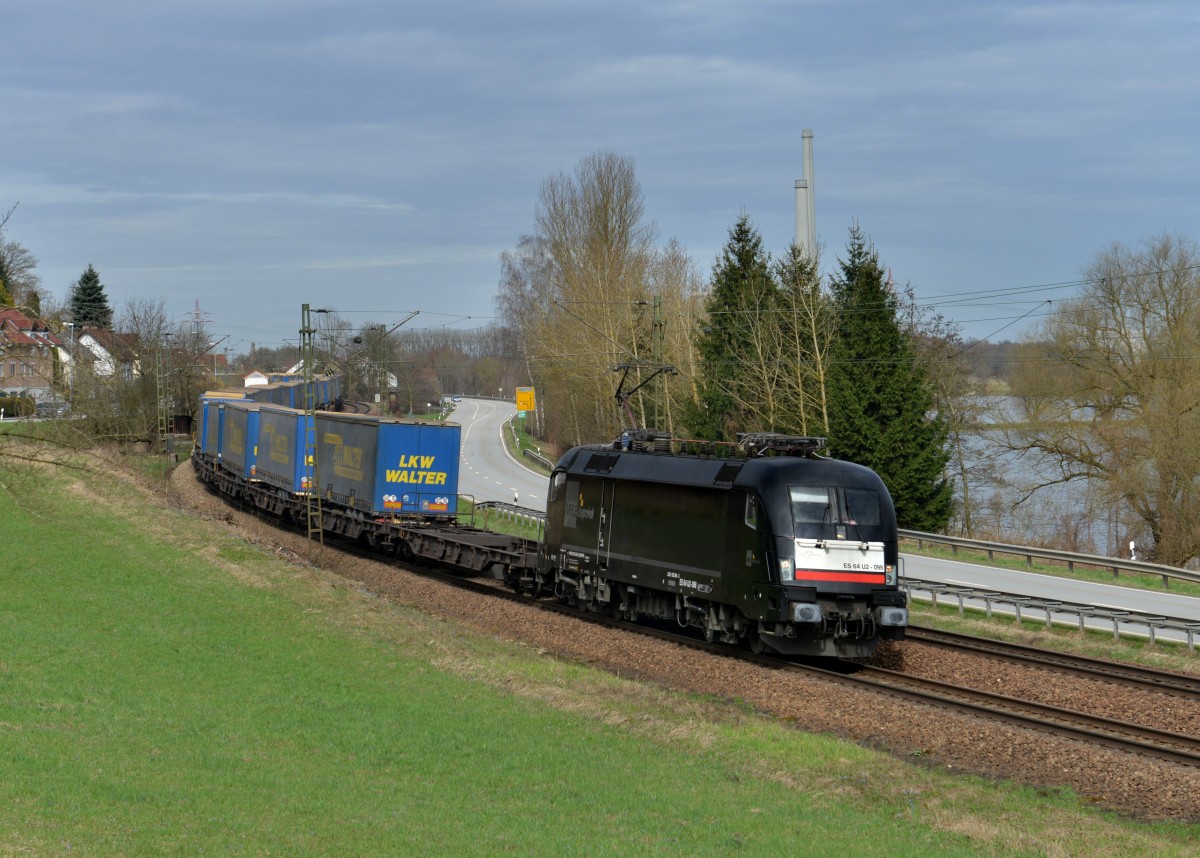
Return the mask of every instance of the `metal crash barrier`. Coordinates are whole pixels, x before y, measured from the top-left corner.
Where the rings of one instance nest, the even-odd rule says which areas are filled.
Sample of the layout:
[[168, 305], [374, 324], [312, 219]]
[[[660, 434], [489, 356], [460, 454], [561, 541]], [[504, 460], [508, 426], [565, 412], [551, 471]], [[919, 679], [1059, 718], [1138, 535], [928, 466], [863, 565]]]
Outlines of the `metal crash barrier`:
[[899, 585], [907, 591], [911, 600], [928, 601], [936, 609], [940, 600], [949, 597], [955, 600], [959, 613], [964, 614], [967, 608], [982, 611], [986, 617], [992, 617], [996, 606], [1009, 607], [1016, 623], [1021, 623], [1029, 611], [1040, 612], [1045, 618], [1045, 624], [1048, 629], [1054, 624], [1076, 626], [1081, 632], [1088, 628], [1107, 629], [1110, 623], [1114, 639], [1119, 639], [1122, 633], [1146, 637], [1152, 646], [1159, 639], [1185, 641], [1189, 651], [1195, 652], [1195, 637], [1200, 628], [1200, 621], [1183, 618], [1175, 618], [1129, 610], [1121, 610], [1088, 604], [1068, 602], [1032, 596], [905, 577]]

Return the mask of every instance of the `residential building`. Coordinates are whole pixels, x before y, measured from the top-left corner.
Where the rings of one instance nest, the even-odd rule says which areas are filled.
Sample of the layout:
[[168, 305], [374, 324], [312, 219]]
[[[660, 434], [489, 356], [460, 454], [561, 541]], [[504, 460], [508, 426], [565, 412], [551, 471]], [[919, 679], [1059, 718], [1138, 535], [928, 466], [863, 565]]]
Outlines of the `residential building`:
[[64, 344], [45, 321], [30, 316], [18, 308], [0, 307], [0, 396], [27, 396], [39, 402], [52, 401], [54, 396], [56, 353]]

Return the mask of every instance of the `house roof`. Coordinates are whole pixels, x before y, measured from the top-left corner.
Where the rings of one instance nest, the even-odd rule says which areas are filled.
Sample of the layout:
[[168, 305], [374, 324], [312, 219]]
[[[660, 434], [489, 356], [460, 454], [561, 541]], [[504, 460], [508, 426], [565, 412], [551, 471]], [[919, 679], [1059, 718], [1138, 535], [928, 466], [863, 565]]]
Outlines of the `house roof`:
[[20, 309], [4, 306], [0, 311], [0, 338], [7, 344], [19, 346], [57, 346], [62, 344], [58, 337], [53, 333], [47, 323], [35, 317], [28, 316]]
[[78, 340], [83, 341], [88, 337], [111, 356], [117, 359], [128, 361], [136, 359], [138, 354], [140, 339], [137, 334], [127, 333], [119, 333], [108, 329], [86, 326], [78, 333]]

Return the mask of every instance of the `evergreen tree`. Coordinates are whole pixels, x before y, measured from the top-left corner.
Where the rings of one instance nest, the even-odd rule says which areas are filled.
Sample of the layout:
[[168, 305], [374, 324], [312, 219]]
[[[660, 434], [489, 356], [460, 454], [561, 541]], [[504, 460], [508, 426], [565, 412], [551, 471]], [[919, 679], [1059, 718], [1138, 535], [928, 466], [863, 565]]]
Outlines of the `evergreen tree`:
[[112, 312], [98, 274], [90, 263], [86, 270], [72, 288], [69, 300], [71, 318], [77, 327], [89, 326], [104, 329], [111, 329]]
[[695, 437], [710, 440], [732, 440], [736, 432], [765, 428], [747, 424], [749, 403], [761, 399], [761, 391], [754, 392], [747, 359], [756, 352], [756, 337], [762, 334], [757, 323], [764, 315], [770, 319], [777, 288], [772, 277], [770, 256], [763, 250], [761, 237], [743, 214], [729, 233], [729, 239], [714, 267], [710, 291], [705, 302], [706, 316], [696, 337], [695, 346], [701, 361], [697, 382], [697, 399], [688, 410], [686, 421]]
[[948, 458], [946, 421], [934, 411], [934, 392], [929, 377], [916, 357], [913, 342], [899, 321], [900, 302], [887, 283], [876, 252], [856, 223], [850, 230], [847, 258], [839, 261], [841, 271], [831, 281], [837, 328], [830, 352], [829, 390], [830, 453], [838, 458], [857, 462], [875, 470], [889, 488], [901, 528], [936, 532], [946, 525], [952, 510], [952, 489], [944, 473]]

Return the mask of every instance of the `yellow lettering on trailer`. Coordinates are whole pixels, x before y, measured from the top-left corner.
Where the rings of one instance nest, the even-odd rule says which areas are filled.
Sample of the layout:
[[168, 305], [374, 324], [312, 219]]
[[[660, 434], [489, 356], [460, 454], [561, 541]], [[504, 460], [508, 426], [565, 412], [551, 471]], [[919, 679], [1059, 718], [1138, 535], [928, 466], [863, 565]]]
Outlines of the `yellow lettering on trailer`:
[[271, 460], [284, 464], [291, 464], [290, 436], [276, 432], [271, 438], [271, 445], [270, 456]]
[[392, 483], [427, 485], [445, 485], [448, 477], [447, 472], [425, 471], [413, 469], [395, 470], [390, 468], [385, 474], [387, 482]]

